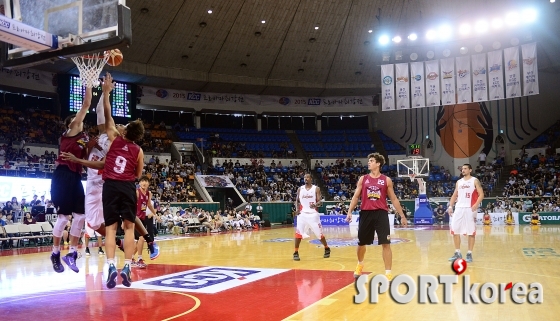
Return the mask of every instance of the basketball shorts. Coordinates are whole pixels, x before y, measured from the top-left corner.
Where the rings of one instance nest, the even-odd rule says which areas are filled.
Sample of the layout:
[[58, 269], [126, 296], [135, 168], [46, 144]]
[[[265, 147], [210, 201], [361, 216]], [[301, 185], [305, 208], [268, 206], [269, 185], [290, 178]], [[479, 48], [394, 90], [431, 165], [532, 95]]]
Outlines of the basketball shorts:
[[70, 215], [73, 213], [84, 214], [85, 210], [84, 206], [85, 196], [80, 174], [70, 170], [66, 165], [58, 165], [54, 171], [51, 182], [51, 198], [58, 214]]
[[137, 205], [136, 186], [134, 181], [119, 181], [107, 179], [104, 183], [102, 191], [103, 213], [106, 227], [119, 222], [122, 220], [126, 220], [130, 222], [135, 222]]
[[90, 229], [97, 230], [105, 222], [103, 212], [102, 192], [103, 192], [103, 179], [98, 179], [96, 180], [88, 180], [86, 186], [85, 204], [86, 226], [92, 227]]
[[475, 224], [476, 216], [476, 212], [473, 212], [470, 207], [459, 207], [455, 209], [454, 213], [451, 218], [450, 231], [452, 235], [476, 235], [476, 222]]
[[311, 236], [306, 233], [311, 230], [315, 236], [320, 240], [323, 236], [322, 229], [322, 225], [320, 221], [319, 213], [302, 213], [297, 216], [296, 234], [296, 238], [308, 238]]
[[102, 235], [100, 235], [100, 234], [90, 227], [89, 227], [87, 223], [85, 225], [85, 234], [90, 238], [95, 238]]
[[384, 210], [362, 210], [360, 213], [358, 227], [358, 244], [360, 246], [373, 244], [376, 233], [378, 237], [378, 244], [390, 244], [390, 225], [388, 212]]

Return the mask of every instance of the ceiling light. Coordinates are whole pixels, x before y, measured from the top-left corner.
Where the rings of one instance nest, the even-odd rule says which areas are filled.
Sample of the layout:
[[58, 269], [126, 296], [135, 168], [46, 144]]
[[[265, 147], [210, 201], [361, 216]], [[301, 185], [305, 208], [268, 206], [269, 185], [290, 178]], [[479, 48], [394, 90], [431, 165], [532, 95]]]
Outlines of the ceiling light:
[[496, 18], [492, 20], [492, 27], [496, 29], [500, 29], [503, 25], [503, 20], [500, 18]]
[[379, 43], [382, 45], [386, 45], [389, 41], [389, 37], [386, 35], [382, 35], [379, 39]]
[[446, 39], [452, 36], [452, 30], [450, 26], [446, 25], [439, 27], [439, 35], [442, 39]]
[[417, 34], [413, 33], [411, 33], [408, 37], [409, 40], [414, 41], [417, 39]]
[[510, 26], [515, 26], [518, 22], [519, 18], [519, 14], [515, 12], [511, 12], [506, 15], [506, 23]]
[[486, 21], [482, 20], [481, 20], [477, 22], [475, 26], [475, 30], [480, 33], [486, 32], [488, 29], [488, 23]]
[[261, 23], [264, 24], [267, 22], [264, 20], [262, 20]]
[[436, 35], [436, 34], [435, 30], [428, 30], [427, 34], [426, 32], [426, 37], [428, 40], [432, 40], [435, 39]]
[[374, 31], [370, 29], [369, 31], [368, 29], [368, 33], [372, 33]]
[[209, 13], [207, 14], [212, 14], [213, 11], [211, 10], [206, 11]]
[[465, 23], [460, 26], [459, 31], [462, 35], [468, 35], [470, 33], [471, 27], [470, 25]]
[[315, 30], [318, 30], [320, 28], [317, 26], [315, 26]]
[[401, 38], [400, 36], [396, 36], [391, 40], [396, 43], [400, 43], [402, 39]]
[[529, 23], [531, 23], [535, 21], [537, 17], [537, 13], [536, 10], [532, 9], [527, 9], [523, 11], [523, 18], [524, 22]]

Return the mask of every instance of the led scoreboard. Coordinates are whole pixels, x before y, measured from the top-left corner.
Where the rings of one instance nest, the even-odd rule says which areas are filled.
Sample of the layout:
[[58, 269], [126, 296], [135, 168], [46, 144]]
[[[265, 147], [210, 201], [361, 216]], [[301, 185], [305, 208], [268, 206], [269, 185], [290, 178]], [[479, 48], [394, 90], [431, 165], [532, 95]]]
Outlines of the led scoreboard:
[[423, 154], [422, 145], [420, 144], [409, 144], [407, 147], [407, 156], [422, 156]]
[[[112, 113], [112, 117], [120, 117], [129, 119], [132, 118], [132, 111], [133, 107], [132, 102], [133, 98], [132, 93], [132, 86], [133, 85], [119, 82], [115, 82], [115, 86], [112, 92], [110, 98]], [[83, 99], [85, 95], [86, 88], [82, 86], [80, 79], [76, 76], [70, 76], [69, 83], [69, 112], [74, 113], [79, 111], [82, 106]], [[95, 113], [95, 109], [102, 93], [101, 85], [92, 89], [92, 94], [93, 94], [90, 112]]]

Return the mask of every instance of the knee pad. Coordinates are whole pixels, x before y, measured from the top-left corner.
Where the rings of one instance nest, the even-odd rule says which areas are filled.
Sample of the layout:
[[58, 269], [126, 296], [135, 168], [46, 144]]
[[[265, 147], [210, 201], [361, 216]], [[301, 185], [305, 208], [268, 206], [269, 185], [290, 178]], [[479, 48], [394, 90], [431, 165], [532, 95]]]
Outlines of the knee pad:
[[54, 237], [56, 237], [61, 238], [66, 225], [68, 222], [69, 221], [66, 215], [60, 214], [59, 214], [53, 228], [53, 232], [52, 233]]
[[81, 236], [85, 221], [85, 214], [73, 214], [73, 219], [72, 224], [70, 230], [70, 235], [74, 236], [75, 237], [79, 237]]

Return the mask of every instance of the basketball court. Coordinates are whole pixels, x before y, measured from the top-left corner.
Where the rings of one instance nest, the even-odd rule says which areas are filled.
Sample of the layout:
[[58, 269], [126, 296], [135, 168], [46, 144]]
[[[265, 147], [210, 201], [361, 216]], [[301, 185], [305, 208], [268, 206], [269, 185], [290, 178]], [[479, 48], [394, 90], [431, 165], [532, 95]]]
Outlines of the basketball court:
[[[425, 317], [435, 320], [556, 320], [560, 281], [557, 266], [560, 260], [559, 236], [560, 226], [478, 226], [473, 263], [469, 264], [464, 275], [470, 275], [470, 283], [540, 283], [543, 287], [543, 304], [514, 303], [508, 293], [504, 303], [463, 303], [462, 275], [452, 289], [452, 303], [443, 304], [443, 285], [436, 290], [440, 303], [418, 304], [418, 294], [407, 304], [396, 304], [388, 293], [380, 294], [378, 303], [353, 304], [356, 293], [352, 275], [356, 264], [356, 234], [347, 226], [324, 227], [332, 252], [331, 257], [324, 260], [322, 247], [318, 240], [303, 240], [300, 249], [301, 262], [292, 261], [294, 229], [290, 227], [187, 237], [166, 237], [159, 241], [161, 256], [155, 261], [149, 261], [147, 269], [132, 269], [133, 283], [131, 289], [120, 286], [110, 291], [105, 287], [103, 273], [106, 257], [99, 257], [93, 247], [91, 257], [78, 259], [79, 274], [68, 270], [60, 274], [54, 272], [49, 260], [50, 246], [1, 252], [0, 264], [4, 267], [0, 275], [0, 309], [7, 320], [54, 319], [59, 312], [92, 321], [104, 318], [119, 320], [147, 319], [152, 320], [213, 320], [222, 319], [245, 320], [360, 320], [368, 319], [407, 320]], [[453, 254], [452, 240], [446, 227], [415, 226], [403, 229], [396, 228], [392, 236], [393, 275], [408, 274], [415, 280], [419, 274], [454, 275], [448, 258]], [[374, 274], [384, 274], [380, 245], [371, 245], [367, 250], [364, 271]], [[119, 252], [116, 257], [120, 268], [124, 258]], [[403, 294], [407, 288], [402, 284], [399, 289]]]

